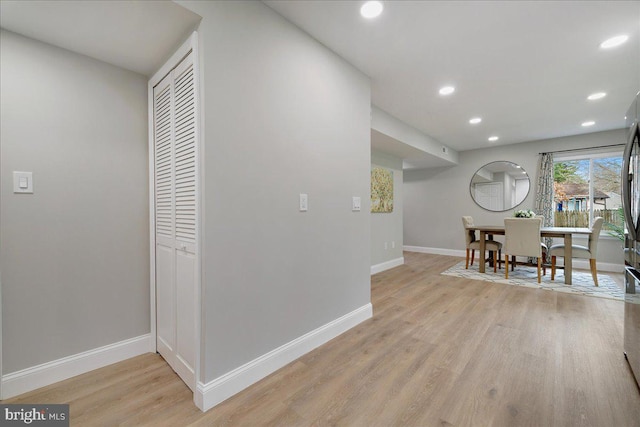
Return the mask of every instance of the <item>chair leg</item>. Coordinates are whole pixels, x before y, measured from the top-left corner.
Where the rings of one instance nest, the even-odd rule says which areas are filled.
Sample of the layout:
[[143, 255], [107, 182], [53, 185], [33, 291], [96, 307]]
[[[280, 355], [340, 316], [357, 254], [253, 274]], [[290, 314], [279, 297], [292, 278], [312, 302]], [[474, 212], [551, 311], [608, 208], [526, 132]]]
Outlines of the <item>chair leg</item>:
[[537, 275], [538, 283], [541, 283], [541, 257], [538, 257], [537, 260]]
[[493, 251], [493, 261], [494, 273], [498, 272], [497, 271], [497, 265], [499, 261], [498, 254], [498, 252], [497, 251]]
[[590, 259], [590, 267], [592, 276], [596, 287], [599, 286], [598, 283], [597, 276], [596, 263], [596, 259]]
[[512, 261], [512, 271], [516, 270], [515, 269], [516, 261], [516, 256], [512, 256], [511, 263]]
[[509, 258], [507, 254], [505, 254], [505, 279], [508, 279], [509, 265]]
[[501, 267], [502, 259], [501, 248], [498, 252], [498, 266], [499, 270]]
[[470, 250], [468, 247], [466, 250], [466, 258], [465, 269], [467, 269], [469, 268]]
[[551, 259], [551, 279], [553, 282], [555, 278], [556, 264], [556, 256], [552, 256]]
[[471, 254], [471, 265], [473, 265], [475, 254], [475, 250], [472, 249]]

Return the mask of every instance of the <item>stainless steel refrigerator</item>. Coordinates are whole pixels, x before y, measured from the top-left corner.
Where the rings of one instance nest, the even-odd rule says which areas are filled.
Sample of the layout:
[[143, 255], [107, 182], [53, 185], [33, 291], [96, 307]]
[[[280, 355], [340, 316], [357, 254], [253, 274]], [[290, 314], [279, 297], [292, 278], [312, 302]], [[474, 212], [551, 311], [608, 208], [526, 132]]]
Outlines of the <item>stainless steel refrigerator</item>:
[[626, 114], [627, 136], [627, 142], [624, 153], [622, 174], [623, 206], [627, 231], [625, 242], [625, 301], [624, 330], [624, 346], [625, 356], [634, 374], [636, 381], [640, 386], [640, 91]]

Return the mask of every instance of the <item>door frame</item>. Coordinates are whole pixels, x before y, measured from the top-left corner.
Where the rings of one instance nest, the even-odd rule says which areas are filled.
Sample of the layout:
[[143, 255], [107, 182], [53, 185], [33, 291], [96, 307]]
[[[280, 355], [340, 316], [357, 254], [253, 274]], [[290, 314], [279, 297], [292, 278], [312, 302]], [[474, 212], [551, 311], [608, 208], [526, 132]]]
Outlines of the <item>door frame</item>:
[[201, 93], [198, 43], [198, 34], [195, 30], [188, 38], [150, 79], [148, 83], [148, 117], [149, 191], [150, 260], [150, 352], [157, 353], [157, 335], [156, 286], [156, 270], [155, 266], [156, 256], [155, 221], [155, 144], [153, 131], [154, 127], [153, 105], [153, 88], [192, 51], [193, 53], [193, 65], [196, 88], [195, 95], [195, 114], [196, 140], [195, 149], [197, 174], [196, 183], [196, 222], [195, 226], [196, 234], [196, 305], [195, 319], [196, 323], [195, 358], [195, 378], [194, 391], [201, 380], [200, 373], [202, 305], [202, 261], [202, 248], [201, 237], [203, 232], [201, 217], [202, 210], [201, 195], [203, 172], [201, 157], [202, 153], [203, 130], [201, 116], [201, 106], [200, 99]]

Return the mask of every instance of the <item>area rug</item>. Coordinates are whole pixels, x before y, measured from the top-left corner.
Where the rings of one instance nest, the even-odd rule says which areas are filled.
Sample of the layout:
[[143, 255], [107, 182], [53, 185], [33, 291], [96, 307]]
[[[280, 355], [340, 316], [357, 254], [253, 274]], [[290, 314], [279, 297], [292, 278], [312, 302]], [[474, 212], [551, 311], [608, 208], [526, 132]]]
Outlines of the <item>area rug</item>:
[[573, 270], [573, 282], [571, 286], [564, 284], [564, 270], [556, 269], [555, 281], [551, 281], [550, 270], [548, 267], [546, 276], [542, 276], [541, 283], [537, 284], [537, 268], [518, 265], [515, 270], [509, 272], [509, 279], [505, 279], [504, 267], [496, 273], [487, 264], [486, 273], [479, 273], [477, 263], [466, 270], [464, 260], [440, 274], [511, 285], [527, 287], [588, 296], [618, 300], [624, 300], [624, 292], [611, 277], [598, 273], [599, 287], [595, 286], [591, 274]]

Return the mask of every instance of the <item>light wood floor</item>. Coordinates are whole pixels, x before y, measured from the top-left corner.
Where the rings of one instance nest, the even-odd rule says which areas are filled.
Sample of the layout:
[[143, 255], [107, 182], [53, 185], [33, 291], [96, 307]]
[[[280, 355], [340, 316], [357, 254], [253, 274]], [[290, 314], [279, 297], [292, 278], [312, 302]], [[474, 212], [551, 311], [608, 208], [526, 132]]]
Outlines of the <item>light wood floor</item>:
[[71, 425], [236, 426], [307, 426], [312, 425], [391, 426], [640, 426], [640, 394], [622, 354], [623, 302], [440, 276], [440, 272], [459, 262], [459, 258], [405, 252], [406, 265], [372, 276], [372, 297], [374, 317], [292, 363], [204, 414], [195, 408], [190, 392], [158, 355], [144, 355], [2, 402], [7, 403], [70, 403]]

